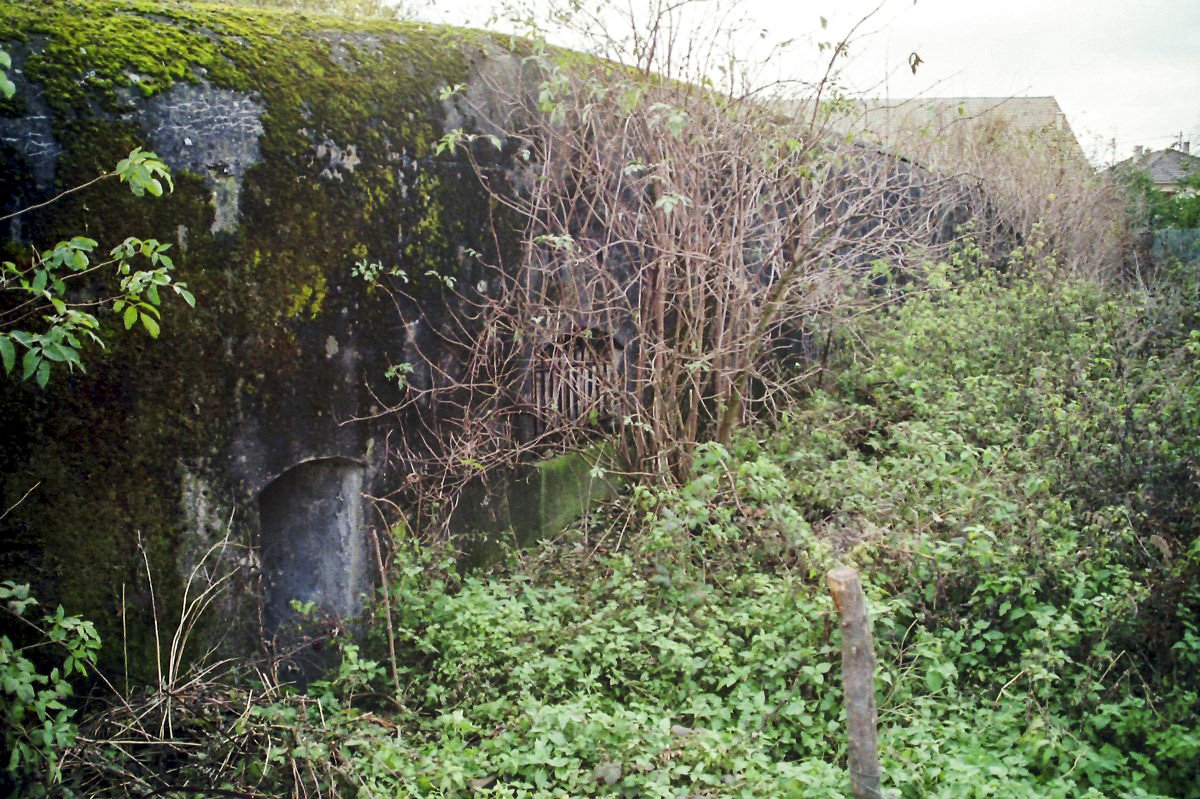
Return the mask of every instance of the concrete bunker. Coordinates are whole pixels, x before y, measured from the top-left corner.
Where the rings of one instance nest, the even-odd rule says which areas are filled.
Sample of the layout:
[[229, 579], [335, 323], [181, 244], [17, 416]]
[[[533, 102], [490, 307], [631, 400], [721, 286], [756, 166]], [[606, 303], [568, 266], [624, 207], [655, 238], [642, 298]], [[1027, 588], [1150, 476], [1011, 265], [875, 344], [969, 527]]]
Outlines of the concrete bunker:
[[325, 458], [302, 462], [277, 477], [260, 492], [258, 499], [261, 533], [261, 559], [265, 581], [264, 619], [268, 632], [287, 640], [300, 617], [291, 602], [313, 603], [314, 618], [338, 621], [354, 616], [362, 609], [362, 596], [372, 591], [371, 563], [364, 509], [363, 489], [366, 469], [363, 464], [346, 458]]

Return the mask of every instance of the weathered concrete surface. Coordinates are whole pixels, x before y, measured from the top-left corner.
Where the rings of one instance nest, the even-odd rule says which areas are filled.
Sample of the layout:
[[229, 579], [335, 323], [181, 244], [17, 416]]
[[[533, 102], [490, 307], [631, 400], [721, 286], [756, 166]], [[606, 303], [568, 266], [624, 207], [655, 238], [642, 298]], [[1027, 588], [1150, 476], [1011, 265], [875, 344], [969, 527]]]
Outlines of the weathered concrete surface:
[[612, 471], [610, 451], [602, 445], [594, 445], [584, 449], [526, 464], [509, 473], [493, 475], [470, 485], [450, 521], [450, 527], [465, 554], [462, 562], [464, 567], [487, 564], [503, 553], [503, 546], [530, 546], [558, 535], [596, 503], [614, 496], [623, 481]]
[[275, 480], [259, 494], [261, 557], [266, 586], [265, 617], [268, 628], [276, 629], [294, 617], [292, 602], [313, 603], [325, 612], [349, 620], [362, 610], [362, 595], [371, 585], [370, 561], [373, 556], [367, 538], [362, 533], [365, 529], [364, 465], [340, 459], [325, 459], [300, 464]]
[[[12, 55], [17, 95], [0, 106], [0, 214], [10, 213], [91, 179], [139, 145], [155, 151], [173, 168], [177, 190], [163, 199], [134, 198], [113, 180], [16, 218], [3, 229], [7, 259], [84, 232], [108, 249], [130, 235], [173, 242], [177, 275], [197, 296], [197, 309], [167, 300], [160, 340], [128, 331], [112, 315], [103, 318], [106, 350], [86, 353], [87, 375], [56, 372], [46, 392], [12, 379], [0, 380], [0, 508], [30, 494], [0, 521], [0, 574], [33, 583], [37, 595], [97, 621], [106, 640], [119, 641], [123, 617], [135, 670], [152, 665], [153, 624], [174, 625], [186, 579], [237, 567], [239, 582], [197, 642], [225, 635], [239, 648], [290, 622], [289, 599], [314, 600], [330, 615], [353, 615], [375, 572], [365, 550], [368, 516], [361, 496], [385, 494], [408, 476], [387, 472], [388, 442], [396, 422], [378, 413], [401, 396], [387, 368], [408, 363], [415, 383], [432, 379], [421, 354], [437, 353], [449, 297], [444, 279], [472, 287], [482, 278], [466, 250], [496, 256], [485, 197], [468, 164], [433, 152], [449, 112], [457, 125], [473, 125], [473, 116], [439, 96], [443, 87], [472, 83], [482, 57], [477, 37], [458, 30], [214, 6], [96, 0], [76, 3], [0, 1], [0, 45]], [[412, 296], [399, 303], [353, 272], [357, 262], [376, 262]], [[196, 566], [226, 536], [234, 543], [217, 562]], [[154, 576], [154, 605], [144, 562]]]
[[235, 232], [240, 220], [240, 189], [246, 170], [262, 160], [260, 140], [264, 131], [261, 118], [265, 109], [254, 94], [200, 84], [177, 83], [166, 91], [151, 98], [140, 113], [130, 114], [142, 122], [149, 135], [150, 148], [174, 167], [203, 176], [212, 196], [214, 216], [211, 232]]

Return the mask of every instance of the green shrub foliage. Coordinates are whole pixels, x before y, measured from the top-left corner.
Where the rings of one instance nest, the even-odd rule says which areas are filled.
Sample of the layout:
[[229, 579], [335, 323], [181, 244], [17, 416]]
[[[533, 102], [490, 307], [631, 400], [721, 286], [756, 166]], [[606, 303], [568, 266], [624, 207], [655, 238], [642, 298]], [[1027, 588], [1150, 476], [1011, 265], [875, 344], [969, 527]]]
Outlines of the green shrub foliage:
[[[861, 567], [875, 620], [884, 787], [902, 797], [1200, 797], [1197, 481], [1200, 405], [1197, 265], [1179, 266], [1151, 290], [1118, 290], [1071, 278], [1036, 243], [1016, 253], [1006, 270], [979, 272], [967, 252], [893, 306], [837, 324], [832, 368], [786, 414], [725, 446], [703, 444], [682, 487], [634, 487], [568, 536], [485, 572], [460, 575], [449, 558], [400, 535], [392, 552], [393, 579], [369, 641], [344, 645], [340, 669], [301, 693], [243, 682], [174, 694], [174, 746], [124, 747], [136, 761], [123, 767], [149, 789], [199, 784], [258, 794], [453, 797], [848, 797], [837, 623], [822, 583], [825, 571], [841, 561]], [[81, 784], [102, 785], [113, 764], [76, 745], [67, 760]], [[135, 704], [94, 716], [87, 727], [91, 741], [125, 730]]]
[[4, 580], [0, 585], [0, 628], [7, 632], [0, 635], [0, 718], [6, 755], [0, 774], [0, 788], [22, 786], [26, 796], [50, 795], [62, 782], [60, 751], [75, 742], [78, 730], [74, 718], [76, 710], [66, 704], [74, 694], [72, 682], [88, 675], [100, 646], [100, 639], [91, 623], [65, 613], [61, 606], [42, 617], [40, 623], [29, 619], [38, 602], [29, 592], [29, 587]]

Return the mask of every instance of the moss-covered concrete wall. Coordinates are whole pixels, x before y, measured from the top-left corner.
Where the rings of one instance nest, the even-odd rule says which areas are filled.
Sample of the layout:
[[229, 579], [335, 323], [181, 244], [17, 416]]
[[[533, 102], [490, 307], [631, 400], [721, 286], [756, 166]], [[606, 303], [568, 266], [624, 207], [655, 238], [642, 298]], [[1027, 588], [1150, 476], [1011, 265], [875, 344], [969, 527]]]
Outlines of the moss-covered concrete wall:
[[[208, 547], [230, 530], [238, 546], [256, 544], [258, 494], [273, 480], [301, 463], [329, 458], [361, 465], [366, 493], [379, 493], [399, 476], [385, 473], [389, 422], [372, 417], [400, 396], [384, 372], [419, 351], [433, 352], [446, 301], [443, 278], [475, 286], [470, 249], [495, 256], [496, 239], [486, 230], [489, 208], [469, 165], [433, 152], [446, 125], [475, 125], [469, 115], [441, 100], [442, 88], [475, 81], [485, 62], [477, 34], [425, 25], [346, 20], [217, 5], [93, 0], [0, 0], [0, 45], [12, 55], [16, 96], [0, 105], [0, 200], [4, 215], [39, 202], [108, 170], [138, 144], [159, 153], [174, 170], [175, 192], [160, 199], [135, 198], [111, 180], [10, 220], [1, 231], [9, 259], [82, 232], [109, 248], [129, 235], [173, 242], [177, 276], [197, 295], [196, 309], [168, 301], [158, 341], [104, 317], [106, 350], [87, 353], [85, 375], [57, 371], [47, 391], [13, 379], [0, 379], [0, 508], [14, 506], [0, 522], [0, 576], [33, 582], [40, 595], [96, 620], [110, 641], [126, 626], [131, 656], [149, 665], [152, 619], [174, 623], [186, 580]], [[352, 272], [358, 260], [405, 272], [414, 301], [397, 303]], [[237, 591], [219, 623], [253, 637], [258, 610]], [[241, 561], [250, 580], [257, 568], [254, 548], [226, 552], [225, 563]], [[155, 580], [152, 604], [146, 561]]]
[[523, 465], [510, 471], [493, 474], [469, 484], [450, 521], [461, 552], [460, 568], [467, 569], [491, 563], [510, 546], [527, 547], [558, 536], [596, 504], [614, 496], [624, 480], [613, 468], [612, 446], [594, 444]]

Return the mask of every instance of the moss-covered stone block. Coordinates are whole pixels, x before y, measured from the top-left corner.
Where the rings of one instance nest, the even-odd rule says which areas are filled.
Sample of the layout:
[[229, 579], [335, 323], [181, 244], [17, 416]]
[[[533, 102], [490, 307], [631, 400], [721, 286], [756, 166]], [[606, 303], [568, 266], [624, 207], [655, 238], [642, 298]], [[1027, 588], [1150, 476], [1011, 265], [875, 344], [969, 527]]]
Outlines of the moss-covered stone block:
[[605, 444], [595, 444], [588, 447], [483, 476], [470, 483], [462, 494], [449, 525], [452, 537], [461, 553], [460, 568], [467, 569], [487, 565], [503, 555], [506, 548], [530, 546], [561, 534], [597, 503], [614, 496], [623, 481], [610, 469], [611, 451]]

